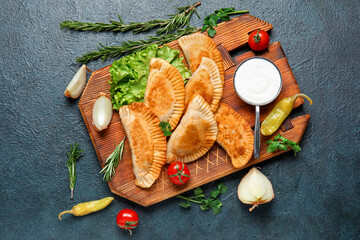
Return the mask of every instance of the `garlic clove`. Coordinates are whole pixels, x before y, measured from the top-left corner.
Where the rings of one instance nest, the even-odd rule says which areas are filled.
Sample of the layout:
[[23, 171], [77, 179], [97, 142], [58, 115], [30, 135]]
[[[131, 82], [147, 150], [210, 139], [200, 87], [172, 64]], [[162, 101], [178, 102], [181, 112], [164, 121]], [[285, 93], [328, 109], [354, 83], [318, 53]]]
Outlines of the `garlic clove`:
[[104, 93], [100, 93], [99, 97], [98, 97], [94, 103], [92, 113], [93, 124], [94, 128], [98, 131], [101, 131], [107, 128], [111, 120], [113, 113], [113, 109], [111, 101]]
[[79, 97], [83, 91], [85, 87], [86, 81], [86, 69], [87, 69], [85, 64], [84, 63], [76, 73], [71, 81], [67, 87], [64, 93], [64, 95], [68, 97], [68, 98], [72, 98], [75, 99]]
[[256, 207], [260, 204], [270, 202], [274, 198], [274, 194], [271, 182], [269, 180], [265, 175], [260, 172], [257, 168], [253, 167], [243, 178], [240, 182], [238, 188], [238, 196], [239, 200], [245, 204], [250, 204], [254, 205], [249, 209], [250, 212]]

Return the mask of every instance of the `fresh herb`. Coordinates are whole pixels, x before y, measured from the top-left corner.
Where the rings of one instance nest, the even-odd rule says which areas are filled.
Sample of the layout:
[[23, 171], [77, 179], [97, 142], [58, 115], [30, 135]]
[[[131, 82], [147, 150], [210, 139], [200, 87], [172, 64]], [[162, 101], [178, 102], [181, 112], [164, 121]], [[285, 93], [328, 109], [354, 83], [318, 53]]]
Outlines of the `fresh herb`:
[[217, 184], [217, 189], [211, 192], [210, 194], [210, 198], [205, 198], [205, 196], [201, 188], [199, 187], [195, 188], [194, 191], [195, 196], [193, 197], [185, 197], [181, 195], [176, 196], [181, 199], [186, 200], [179, 203], [180, 206], [187, 209], [187, 208], [192, 207], [191, 206], [190, 202], [194, 203], [201, 204], [200, 207], [203, 211], [207, 211], [211, 208], [213, 210], [214, 214], [216, 214], [220, 213], [222, 209], [221, 208], [223, 204], [222, 204], [218, 198], [219, 197], [221, 193], [226, 193], [227, 191], [227, 186], [224, 185], [224, 183], [221, 183]]
[[110, 92], [113, 108], [117, 110], [124, 105], [130, 104], [133, 102], [143, 102], [147, 82], [149, 74], [149, 63], [152, 58], [160, 58], [165, 60], [175, 67], [179, 71], [185, 83], [192, 75], [183, 62], [183, 57], [179, 57], [179, 51], [166, 46], [160, 48], [155, 44], [149, 46], [145, 49], [126, 56], [114, 62], [108, 71], [111, 73]]
[[214, 29], [219, 21], [229, 21], [230, 19], [230, 15], [238, 14], [249, 13], [249, 11], [247, 10], [243, 10], [237, 11], [236, 12], [234, 7], [230, 7], [232, 8], [223, 8], [219, 10], [217, 10], [213, 13], [205, 17], [203, 22], [203, 26], [201, 30], [203, 32], [207, 30], [207, 32], [210, 37], [214, 37], [215, 33], [216, 35], [216, 30]]
[[124, 144], [126, 136], [120, 143], [117, 147], [115, 143], [115, 150], [110, 154], [105, 162], [103, 169], [99, 172], [102, 174], [104, 174], [103, 179], [105, 181], [111, 181], [113, 176], [115, 175], [115, 170], [119, 163], [122, 159], [122, 157], [124, 149]]
[[147, 22], [131, 22], [128, 24], [124, 23], [120, 15], [118, 15], [119, 21], [110, 21], [110, 23], [94, 23], [74, 21], [63, 21], [60, 25], [61, 28], [66, 29], [80, 31], [90, 31], [99, 32], [103, 31], [122, 32], [126, 32], [131, 30], [135, 34], [150, 30], [150, 29], [159, 28], [156, 33], [158, 35], [164, 33], [166, 34], [172, 32], [177, 29], [184, 27], [185, 25], [189, 25], [189, 21], [192, 14], [195, 12], [198, 17], [200, 18], [195, 8], [201, 4], [201, 2], [198, 2], [194, 4], [189, 6], [177, 8], [178, 10], [176, 14], [168, 15], [170, 19], [162, 20], [151, 20]]
[[66, 150], [67, 157], [68, 155], [67, 165], [69, 173], [69, 185], [71, 192], [71, 199], [73, 199], [73, 194], [76, 181], [77, 174], [76, 169], [76, 162], [82, 155], [83, 150], [79, 149], [79, 145], [76, 143], [73, 145], [70, 144], [70, 152], [67, 152]]
[[172, 132], [171, 131], [171, 127], [169, 123], [167, 122], [161, 121], [163, 122], [160, 122], [159, 126], [161, 129], [162, 132], [163, 130], [163, 135], [167, 136], [171, 136]]
[[291, 141], [288, 139], [278, 134], [272, 141], [271, 139], [266, 142], [267, 145], [268, 143], [267, 149], [267, 153], [271, 153], [277, 150], [287, 151], [289, 146], [291, 148], [292, 148], [294, 152], [294, 156], [296, 156], [296, 153], [300, 151], [301, 151], [301, 149], [299, 145], [295, 142]]
[[188, 35], [194, 33], [198, 31], [198, 29], [193, 27], [186, 27], [188, 28], [178, 30], [173, 33], [159, 36], [149, 36], [146, 40], [130, 41], [122, 42], [121, 46], [105, 46], [99, 43], [101, 47], [98, 47], [98, 51], [88, 52], [86, 54], [76, 58], [76, 62], [87, 63], [92, 60], [95, 60], [101, 58], [102, 62], [110, 58], [118, 58], [126, 54], [142, 50], [152, 45], [152, 44], [156, 44], [160, 46], [178, 39], [183, 36]]

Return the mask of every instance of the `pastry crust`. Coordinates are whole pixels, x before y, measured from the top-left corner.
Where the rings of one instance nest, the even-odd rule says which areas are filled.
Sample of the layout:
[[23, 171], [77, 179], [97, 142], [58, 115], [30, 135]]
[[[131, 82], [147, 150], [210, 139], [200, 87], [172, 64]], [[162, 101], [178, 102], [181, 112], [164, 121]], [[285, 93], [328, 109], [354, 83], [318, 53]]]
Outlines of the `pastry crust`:
[[165, 60], [157, 58], [152, 58], [150, 62], [150, 72], [145, 92], [144, 98], [144, 102], [146, 106], [150, 107], [159, 118], [160, 121], [170, 122], [169, 123], [172, 129], [176, 127], [182, 115], [184, 110], [185, 90], [183, 80], [181, 75], [177, 69]]
[[194, 161], [204, 155], [213, 145], [216, 139], [217, 133], [218, 131], [214, 115], [209, 106], [201, 96], [197, 95], [189, 104], [187, 110], [180, 123], [171, 136], [168, 142], [167, 149], [167, 163], [178, 161], [186, 163]]
[[143, 103], [131, 103], [133, 104], [124, 106], [119, 109], [119, 114], [129, 142], [132, 155], [133, 171], [136, 178], [135, 184], [143, 188], [149, 188], [155, 181], [159, 177], [162, 167], [166, 161], [166, 138], [163, 134], [159, 126], [160, 122], [154, 112]]
[[221, 80], [220, 75], [218, 68], [216, 64], [211, 58], [203, 57], [199, 66], [190, 79], [185, 88], [186, 95], [185, 100], [185, 109], [189, 103], [196, 95], [200, 95], [210, 106], [212, 112], [215, 112], [222, 96], [223, 90], [223, 84]]
[[211, 59], [215, 62], [218, 67], [221, 79], [224, 84], [225, 74], [223, 63], [222, 60], [222, 56], [220, 52], [217, 48], [215, 42], [210, 38], [200, 33], [196, 33], [190, 35], [181, 37], [178, 41], [178, 43], [182, 50], [186, 58], [189, 67], [192, 73], [194, 73], [200, 64], [203, 57], [207, 57]]
[[236, 168], [240, 168], [247, 164], [251, 157], [253, 153], [254, 136], [250, 127], [248, 123], [244, 119], [244, 118], [228, 105], [224, 103], [220, 103], [219, 107], [215, 114], [215, 118], [217, 123], [218, 130], [217, 141], [224, 149], [230, 157], [233, 165]]

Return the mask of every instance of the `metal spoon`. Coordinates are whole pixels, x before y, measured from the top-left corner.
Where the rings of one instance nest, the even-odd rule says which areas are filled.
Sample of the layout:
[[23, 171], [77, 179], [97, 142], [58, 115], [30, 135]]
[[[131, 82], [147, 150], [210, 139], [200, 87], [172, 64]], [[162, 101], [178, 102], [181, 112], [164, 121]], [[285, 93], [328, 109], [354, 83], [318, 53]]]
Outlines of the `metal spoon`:
[[[257, 159], [260, 157], [260, 106], [262, 106], [270, 103], [271, 102], [276, 99], [280, 92], [282, 87], [282, 79], [281, 74], [279, 70], [275, 64], [271, 61], [265, 58], [261, 57], [254, 57], [246, 60], [239, 64], [235, 71], [233, 79], [234, 88], [237, 94], [240, 98], [240, 99], [249, 104], [255, 106], [255, 123], [254, 144], [254, 158]], [[236, 80], [237, 72], [238, 74], [241, 68], [242, 74], [244, 70], [249, 71], [251, 70], [246, 70], [243, 66], [246, 62], [247, 64], [251, 61], [255, 61], [253, 60], [258, 59], [265, 60], [270, 63], [271, 69], [272, 67], [277, 70], [278, 75], [280, 78], [280, 85], [277, 90], [278, 91], [273, 94], [274, 95], [268, 96], [260, 102], [259, 101], [255, 103], [247, 97], [240, 93], [239, 88], [238, 90], [236, 86], [240, 87], [239, 86], [235, 84]]]

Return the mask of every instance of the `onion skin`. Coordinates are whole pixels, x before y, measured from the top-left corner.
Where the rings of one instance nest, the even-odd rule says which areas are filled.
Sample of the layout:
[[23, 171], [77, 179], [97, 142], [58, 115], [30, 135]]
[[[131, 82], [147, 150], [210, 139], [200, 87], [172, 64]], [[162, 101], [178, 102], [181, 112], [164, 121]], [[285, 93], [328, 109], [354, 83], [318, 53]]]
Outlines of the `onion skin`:
[[83, 91], [85, 87], [86, 81], [86, 72], [87, 68], [85, 64], [84, 63], [76, 73], [73, 78], [68, 85], [64, 93], [65, 96], [69, 98], [77, 99], [81, 94]]
[[[92, 123], [95, 130], [99, 132], [105, 129], [107, 129], [111, 121], [113, 113], [113, 109], [111, 101], [106, 95], [105, 93], [100, 93], [98, 98], [95, 101], [93, 106], [92, 115]], [[100, 118], [101, 123], [96, 124], [99, 120], [99, 116], [96, 114], [105, 114], [102, 118], [106, 119], [104, 120]]]

